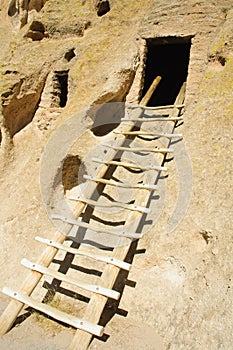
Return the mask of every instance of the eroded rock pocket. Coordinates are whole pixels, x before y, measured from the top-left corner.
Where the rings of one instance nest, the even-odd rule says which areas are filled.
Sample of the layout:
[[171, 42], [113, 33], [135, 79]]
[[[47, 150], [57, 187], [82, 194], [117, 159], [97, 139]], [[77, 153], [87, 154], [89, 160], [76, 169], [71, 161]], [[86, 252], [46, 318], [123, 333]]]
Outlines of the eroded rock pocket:
[[62, 184], [65, 192], [72, 189], [72, 188], [77, 186], [81, 183], [85, 182], [83, 175], [87, 173], [86, 172], [85, 167], [80, 158], [78, 155], [67, 155], [67, 156], [64, 161], [62, 171]]

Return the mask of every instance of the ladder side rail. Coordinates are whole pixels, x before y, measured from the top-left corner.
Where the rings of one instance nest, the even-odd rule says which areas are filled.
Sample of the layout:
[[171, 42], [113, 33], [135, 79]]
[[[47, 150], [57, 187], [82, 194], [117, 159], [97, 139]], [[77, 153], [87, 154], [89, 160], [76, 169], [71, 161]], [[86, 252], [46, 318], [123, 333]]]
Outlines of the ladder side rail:
[[[24, 304], [16, 300], [11, 300], [6, 308], [2, 314], [0, 318], [0, 336], [5, 334], [13, 325], [18, 315], [24, 306]], [[31, 271], [23, 282], [19, 290], [19, 293], [23, 293], [30, 296], [33, 291], [39, 282], [42, 276], [43, 275], [35, 271]], [[57, 249], [48, 245], [37, 261], [38, 264], [48, 267], [54, 258], [57, 253], [58, 249]], [[61, 244], [65, 241], [66, 235], [68, 235], [71, 230], [70, 225], [64, 227], [63, 233], [56, 231], [52, 239], [53, 240]], [[88, 186], [86, 186], [86, 191], [85, 196], [90, 198], [94, 193], [96, 189], [96, 183], [88, 183]], [[76, 217], [79, 217], [86, 205], [86, 204], [79, 202], [76, 206], [74, 213]], [[108, 164], [101, 164], [97, 173], [97, 177], [104, 177], [105, 174], [108, 168]], [[116, 148], [123, 145], [126, 139], [125, 135], [119, 135], [115, 141]], [[114, 159], [114, 158], [118, 151], [110, 148], [106, 155], [110, 159]], [[132, 130], [134, 126], [134, 122], [130, 122], [129, 124], [125, 125], [124, 131], [126, 132]], [[143, 113], [143, 107], [133, 111], [138, 119]]]
[[[104, 308], [107, 300], [105, 297], [98, 295], [99, 296], [93, 295], [88, 304], [84, 315], [85, 319], [89, 321], [94, 323], [98, 323]], [[87, 350], [90, 343], [92, 337], [89, 333], [79, 330], [77, 330], [70, 346], [68, 350]], [[101, 277], [101, 284], [106, 288], [112, 288], [118, 275], [119, 271], [117, 267], [108, 265], [105, 268]], [[132, 222], [131, 230], [136, 231], [141, 221], [142, 215], [136, 212], [131, 212], [128, 217], [128, 222]], [[123, 260], [126, 256], [130, 248], [130, 244], [117, 247], [113, 251], [114, 253], [114, 257]], [[180, 104], [183, 103], [185, 90], [185, 86], [184, 83], [178, 95], [176, 100], [176, 104]], [[150, 197], [150, 193], [151, 192], [147, 191], [147, 196], [146, 193], [142, 201], [140, 198], [140, 205], [146, 206]], [[175, 114], [179, 115], [180, 111], [179, 109], [173, 109], [171, 114]], [[171, 130], [172, 133], [174, 129], [174, 123], [172, 123]], [[137, 198], [135, 204], [137, 205], [139, 201]], [[167, 142], [170, 143], [169, 139]], [[164, 155], [163, 159], [166, 157]]]

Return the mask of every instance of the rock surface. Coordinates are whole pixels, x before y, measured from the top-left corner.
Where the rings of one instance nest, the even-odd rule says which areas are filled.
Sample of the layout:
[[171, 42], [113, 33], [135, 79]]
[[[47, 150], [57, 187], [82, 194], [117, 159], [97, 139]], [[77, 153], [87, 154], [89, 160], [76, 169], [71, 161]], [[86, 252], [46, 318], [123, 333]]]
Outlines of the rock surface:
[[[0, 75], [1, 110], [0, 121], [1, 138], [0, 155], [0, 199], [1, 203], [0, 288], [5, 285], [17, 289], [27, 272], [19, 263], [23, 257], [33, 260], [38, 257], [42, 249], [33, 239], [38, 234], [49, 238], [55, 229], [45, 213], [40, 194], [40, 159], [53, 132], [71, 117], [76, 116], [81, 127], [90, 128], [95, 118], [84, 118], [81, 112], [98, 103], [121, 101], [137, 102], [140, 96], [145, 57], [145, 40], [151, 38], [174, 37], [192, 37], [185, 105], [184, 124], [180, 127], [192, 165], [192, 198], [185, 217], [173, 232], [168, 235], [166, 229], [177, 199], [178, 188], [175, 164], [169, 163], [170, 170], [166, 185], [166, 199], [162, 213], [140, 243], [138, 250], [145, 249], [145, 254], [135, 254], [132, 271], [127, 279], [137, 282], [135, 288], [126, 285], [119, 308], [128, 312], [127, 317], [115, 315], [105, 328], [110, 337], [105, 343], [97, 339], [92, 342], [90, 349], [214, 349], [230, 349], [232, 345], [232, 216], [231, 175], [232, 171], [233, 59], [233, 15], [232, 0], [132, 1], [111, 1], [110, 12], [98, 17], [91, 1], [35, 1], [22, 13], [17, 9], [14, 1], [3, 0], [0, 9], [0, 30], [2, 41]], [[66, 329], [50, 320], [34, 315], [0, 339], [0, 349], [66, 349], [72, 338], [73, 330]], [[84, 157], [91, 147], [98, 144], [100, 139], [91, 133], [78, 141], [70, 151], [69, 157]], [[0, 300], [0, 311], [4, 311], [9, 299], [1, 293]], [[62, 98], [66, 86], [66, 100]]]

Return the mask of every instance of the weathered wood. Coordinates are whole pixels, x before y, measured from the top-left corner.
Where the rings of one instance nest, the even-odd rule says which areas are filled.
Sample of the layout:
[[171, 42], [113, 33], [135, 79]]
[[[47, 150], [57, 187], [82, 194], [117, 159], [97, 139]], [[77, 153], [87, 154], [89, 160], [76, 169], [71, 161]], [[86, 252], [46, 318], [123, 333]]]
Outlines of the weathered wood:
[[169, 109], [178, 108], [180, 109], [184, 107], [186, 105], [184, 104], [173, 104], [175, 105], [171, 105], [157, 106], [144, 106], [144, 109], [153, 110], [158, 110]]
[[[145, 106], [144, 104], [143, 108], [146, 110], [149, 109], [147, 110], [152, 110], [154, 111], [159, 110], [170, 109], [177, 108], [181, 108], [185, 107], [185, 104], [181, 104], [177, 105], [172, 104], [172, 105], [155, 106]], [[138, 108], [140, 104], [131, 104], [131, 102], [128, 106], [131, 108]]]
[[[12, 326], [23, 307], [23, 303], [22, 303], [17, 300], [12, 300], [8, 305], [2, 314], [0, 318], [0, 336], [6, 333]], [[24, 293], [30, 295], [33, 291], [40, 280], [42, 276], [40, 273], [32, 271], [25, 280], [22, 285], [19, 291], [20, 293]], [[57, 253], [57, 249], [49, 245], [44, 251], [40, 257], [37, 262], [42, 265], [47, 267], [52, 261]], [[70, 231], [70, 225], [63, 229], [63, 233], [57, 231], [52, 238], [52, 240], [62, 244]], [[90, 183], [85, 189], [85, 194], [87, 198], [92, 196], [96, 189], [96, 183]], [[81, 202], [78, 202], [75, 209], [74, 213], [77, 218], [80, 215], [86, 206], [87, 205]], [[106, 172], [108, 168], [108, 164], [102, 164], [99, 169], [97, 173], [97, 177], [103, 177]], [[115, 142], [116, 146], [120, 146], [124, 143], [125, 139], [125, 135], [119, 135]], [[106, 156], [109, 160], [113, 159], [117, 153], [117, 151], [110, 149]], [[132, 113], [137, 115], [137, 118], [139, 118], [143, 112], [143, 109], [139, 107]], [[131, 131], [135, 123], [131, 122], [125, 126], [125, 131]]]
[[173, 149], [165, 148], [155, 148], [137, 147], [131, 147], [133, 148], [125, 147], [117, 147], [113, 145], [103, 144], [103, 146], [111, 148], [117, 150], [129, 152], [143, 152], [160, 153], [173, 153], [174, 151]]
[[[23, 307], [23, 303], [18, 300], [11, 300], [10, 302], [2, 314], [0, 318], [0, 335], [5, 334], [12, 326], [19, 313]], [[25, 280], [22, 285], [19, 291], [21, 293], [30, 295], [40, 280], [42, 276], [40, 273], [32, 271]], [[45, 266], [48, 266], [54, 258], [57, 252], [57, 249], [52, 247], [47, 247], [44, 251], [39, 260], [39, 263]], [[53, 239], [60, 243], [64, 242], [65, 235], [61, 234], [60, 232], [56, 232]]]
[[144, 166], [137, 164], [120, 161], [106, 161], [102, 159], [93, 157], [92, 160], [92, 161], [103, 164], [110, 165], [114, 165], [124, 167], [141, 170], [149, 170], [162, 171], [166, 171], [167, 169], [167, 167], [161, 166], [154, 166], [150, 165]]
[[125, 188], [130, 189], [139, 189], [156, 190], [158, 186], [154, 185], [141, 183], [134, 184], [130, 184], [119, 182], [116, 181], [99, 178], [87, 175], [83, 175], [85, 179], [99, 183], [101, 183], [112, 186]]
[[[35, 239], [40, 242], [48, 245], [49, 246], [54, 247], [60, 250], [71, 253], [71, 254], [76, 255], [84, 256], [94, 260], [99, 261], [116, 266], [124, 270], [130, 271], [131, 265], [123, 261], [114, 258], [110, 256], [106, 256], [88, 252], [82, 251], [78, 249], [74, 248], [61, 244], [58, 243], [49, 239], [44, 238], [37, 236], [36, 235]], [[138, 234], [139, 238], [143, 235]]]
[[[24, 301], [16, 300], [11, 300], [11, 301], [6, 308], [2, 314], [0, 318], [0, 336], [4, 334], [11, 328], [17, 317], [24, 305]], [[43, 274], [33, 271], [31, 271], [27, 278], [24, 281], [19, 291], [21, 293], [24, 295], [30, 295], [33, 291], [39, 282]], [[46, 267], [51, 263], [57, 253], [58, 249], [52, 246], [48, 245], [38, 260], [37, 263], [42, 265]], [[69, 233], [72, 229], [69, 224], [63, 230], [63, 234], [58, 231], [54, 233], [52, 240], [60, 244], [62, 244]], [[90, 198], [94, 193], [96, 189], [96, 183], [89, 183], [85, 190], [85, 194], [86, 198]], [[76, 217], [80, 216], [86, 205], [82, 202], [78, 202], [75, 208], [74, 213]], [[103, 163], [99, 168], [97, 174], [98, 177], [103, 177], [108, 169], [108, 163]], [[119, 135], [115, 141], [115, 146], [119, 147], [123, 145], [125, 141], [125, 135]], [[111, 161], [117, 153], [117, 150], [111, 149], [107, 152], [106, 157], [107, 161]], [[132, 111], [135, 119], [140, 118], [143, 113], [143, 108], [138, 107], [136, 110]], [[134, 126], [134, 122], [131, 121], [125, 125], [123, 131], [131, 131]], [[74, 346], [72, 350], [79, 349], [79, 342], [75, 336], [74, 342]], [[123, 256], [118, 260], [124, 260], [125, 254], [120, 253], [119, 256]], [[118, 267], [111, 265], [115, 270], [118, 274]], [[103, 307], [107, 301], [106, 297], [100, 297], [104, 299]], [[112, 280], [114, 281], [116, 276], [114, 275]], [[113, 257], [117, 259], [117, 256]]]
[[54, 219], [57, 219], [70, 224], [74, 226], [76, 226], [88, 229], [92, 231], [100, 233], [104, 233], [121, 237], [128, 238], [134, 238], [139, 239], [137, 238], [142, 238], [142, 235], [138, 233], [123, 231], [125, 230], [113, 229], [107, 229], [103, 227], [101, 227], [93, 226], [93, 225], [79, 220], [75, 220], [71, 218], [66, 217], [58, 214], [52, 214], [52, 216], [50, 216]]
[[142, 99], [140, 103], [140, 105], [145, 106], [147, 105], [153, 94], [158, 85], [162, 78], [161, 76], [157, 76], [154, 80], [144, 97]]
[[144, 118], [136, 118], [125, 117], [121, 118], [122, 123], [123, 122], [125, 121], [142, 122], [149, 122], [166, 121], [174, 121], [172, 122], [182, 121], [183, 119], [183, 117], [156, 117], [150, 118], [152, 117]]
[[53, 318], [71, 326], [97, 336], [102, 336], [104, 331], [103, 327], [82, 319], [76, 317], [68, 314], [62, 311], [56, 309], [48, 305], [39, 302], [30, 297], [25, 294], [11, 290], [11, 289], [4, 287], [2, 291], [5, 294], [23, 304], [25, 304]]
[[[85, 318], [92, 321], [90, 322], [98, 323], [103, 310], [106, 303], [106, 298], [99, 296], [95, 297], [93, 294], [86, 308], [85, 313]], [[87, 333], [77, 330], [69, 348], [69, 350], [87, 350], [92, 337]], [[107, 288], [112, 288], [120, 270], [117, 267], [108, 265], [105, 268], [100, 278], [101, 284]], [[130, 246], [131, 245], [128, 244], [114, 248], [114, 257], [118, 259], [124, 260], [128, 252]], [[136, 213], [130, 212], [127, 222], [132, 222], [131, 229], [136, 231], [139, 223], [141, 219], [141, 213]], [[142, 203], [145, 206], [147, 202], [149, 197], [149, 191], [142, 199], [138, 199], [138, 203]]]
[[[85, 318], [93, 322], [98, 323], [104, 307], [106, 302], [106, 298], [99, 296], [93, 295], [88, 304], [85, 313]], [[92, 337], [89, 334], [79, 330], [77, 330], [75, 335], [69, 348], [69, 350], [87, 350]], [[104, 286], [111, 289], [119, 272], [119, 269], [114, 266], [107, 265], [101, 277], [103, 287]], [[141, 218], [141, 214], [131, 212], [128, 218], [128, 222], [132, 223], [131, 229], [136, 231], [140, 222]], [[129, 249], [129, 245], [125, 245], [114, 248], [114, 257], [120, 259], [124, 259]], [[185, 90], [185, 85], [183, 85], [178, 96], [176, 100], [176, 104], [180, 104], [183, 103]], [[141, 199], [137, 199], [140, 203], [142, 205], [146, 206], [149, 198], [149, 192]], [[175, 109], [174, 110], [173, 114], [179, 114], [179, 110]], [[174, 130], [172, 128], [171, 132]]]
[[50, 276], [59, 280], [78, 287], [87, 291], [88, 291], [102, 295], [113, 299], [118, 300], [120, 296], [120, 293], [111, 289], [101, 287], [101, 286], [97, 285], [89, 284], [81, 282], [77, 282], [77, 281], [72, 279], [61, 273], [32, 262], [26, 259], [22, 259], [21, 262], [22, 265], [34, 271], [36, 271], [44, 275]]
[[129, 132], [113, 131], [113, 133], [118, 134], [128, 135], [139, 136], [150, 136], [157, 137], [174, 138], [178, 138], [182, 137], [182, 134], [173, 134], [161, 133], [157, 133], [146, 131], [133, 131]]
[[138, 211], [144, 213], [149, 213], [151, 209], [147, 208], [133, 204], [127, 204], [119, 202], [103, 203], [85, 198], [81, 196], [73, 196], [69, 194], [67, 197], [67, 198], [71, 200], [78, 201], [82, 202], [94, 207], [98, 207], [109, 208], [116, 207], [133, 211]]

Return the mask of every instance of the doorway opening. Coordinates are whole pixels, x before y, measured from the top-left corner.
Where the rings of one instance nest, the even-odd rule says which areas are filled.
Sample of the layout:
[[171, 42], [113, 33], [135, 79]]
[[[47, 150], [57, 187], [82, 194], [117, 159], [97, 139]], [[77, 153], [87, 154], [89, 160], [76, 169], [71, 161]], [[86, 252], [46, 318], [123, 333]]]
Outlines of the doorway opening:
[[147, 106], [156, 106], [169, 105], [174, 103], [177, 96], [182, 85], [187, 79], [189, 61], [191, 44], [191, 36], [179, 38], [175, 37], [158, 38], [148, 39], [147, 42], [147, 54], [145, 68], [144, 86], [142, 92], [142, 97], [143, 97], [157, 75], [162, 76], [162, 79], [150, 100]]
[[58, 94], [59, 98], [59, 107], [63, 108], [66, 106], [68, 95], [68, 70], [64, 71], [57, 71], [56, 70], [54, 79], [55, 81], [55, 87], [57, 91], [55, 92]]

